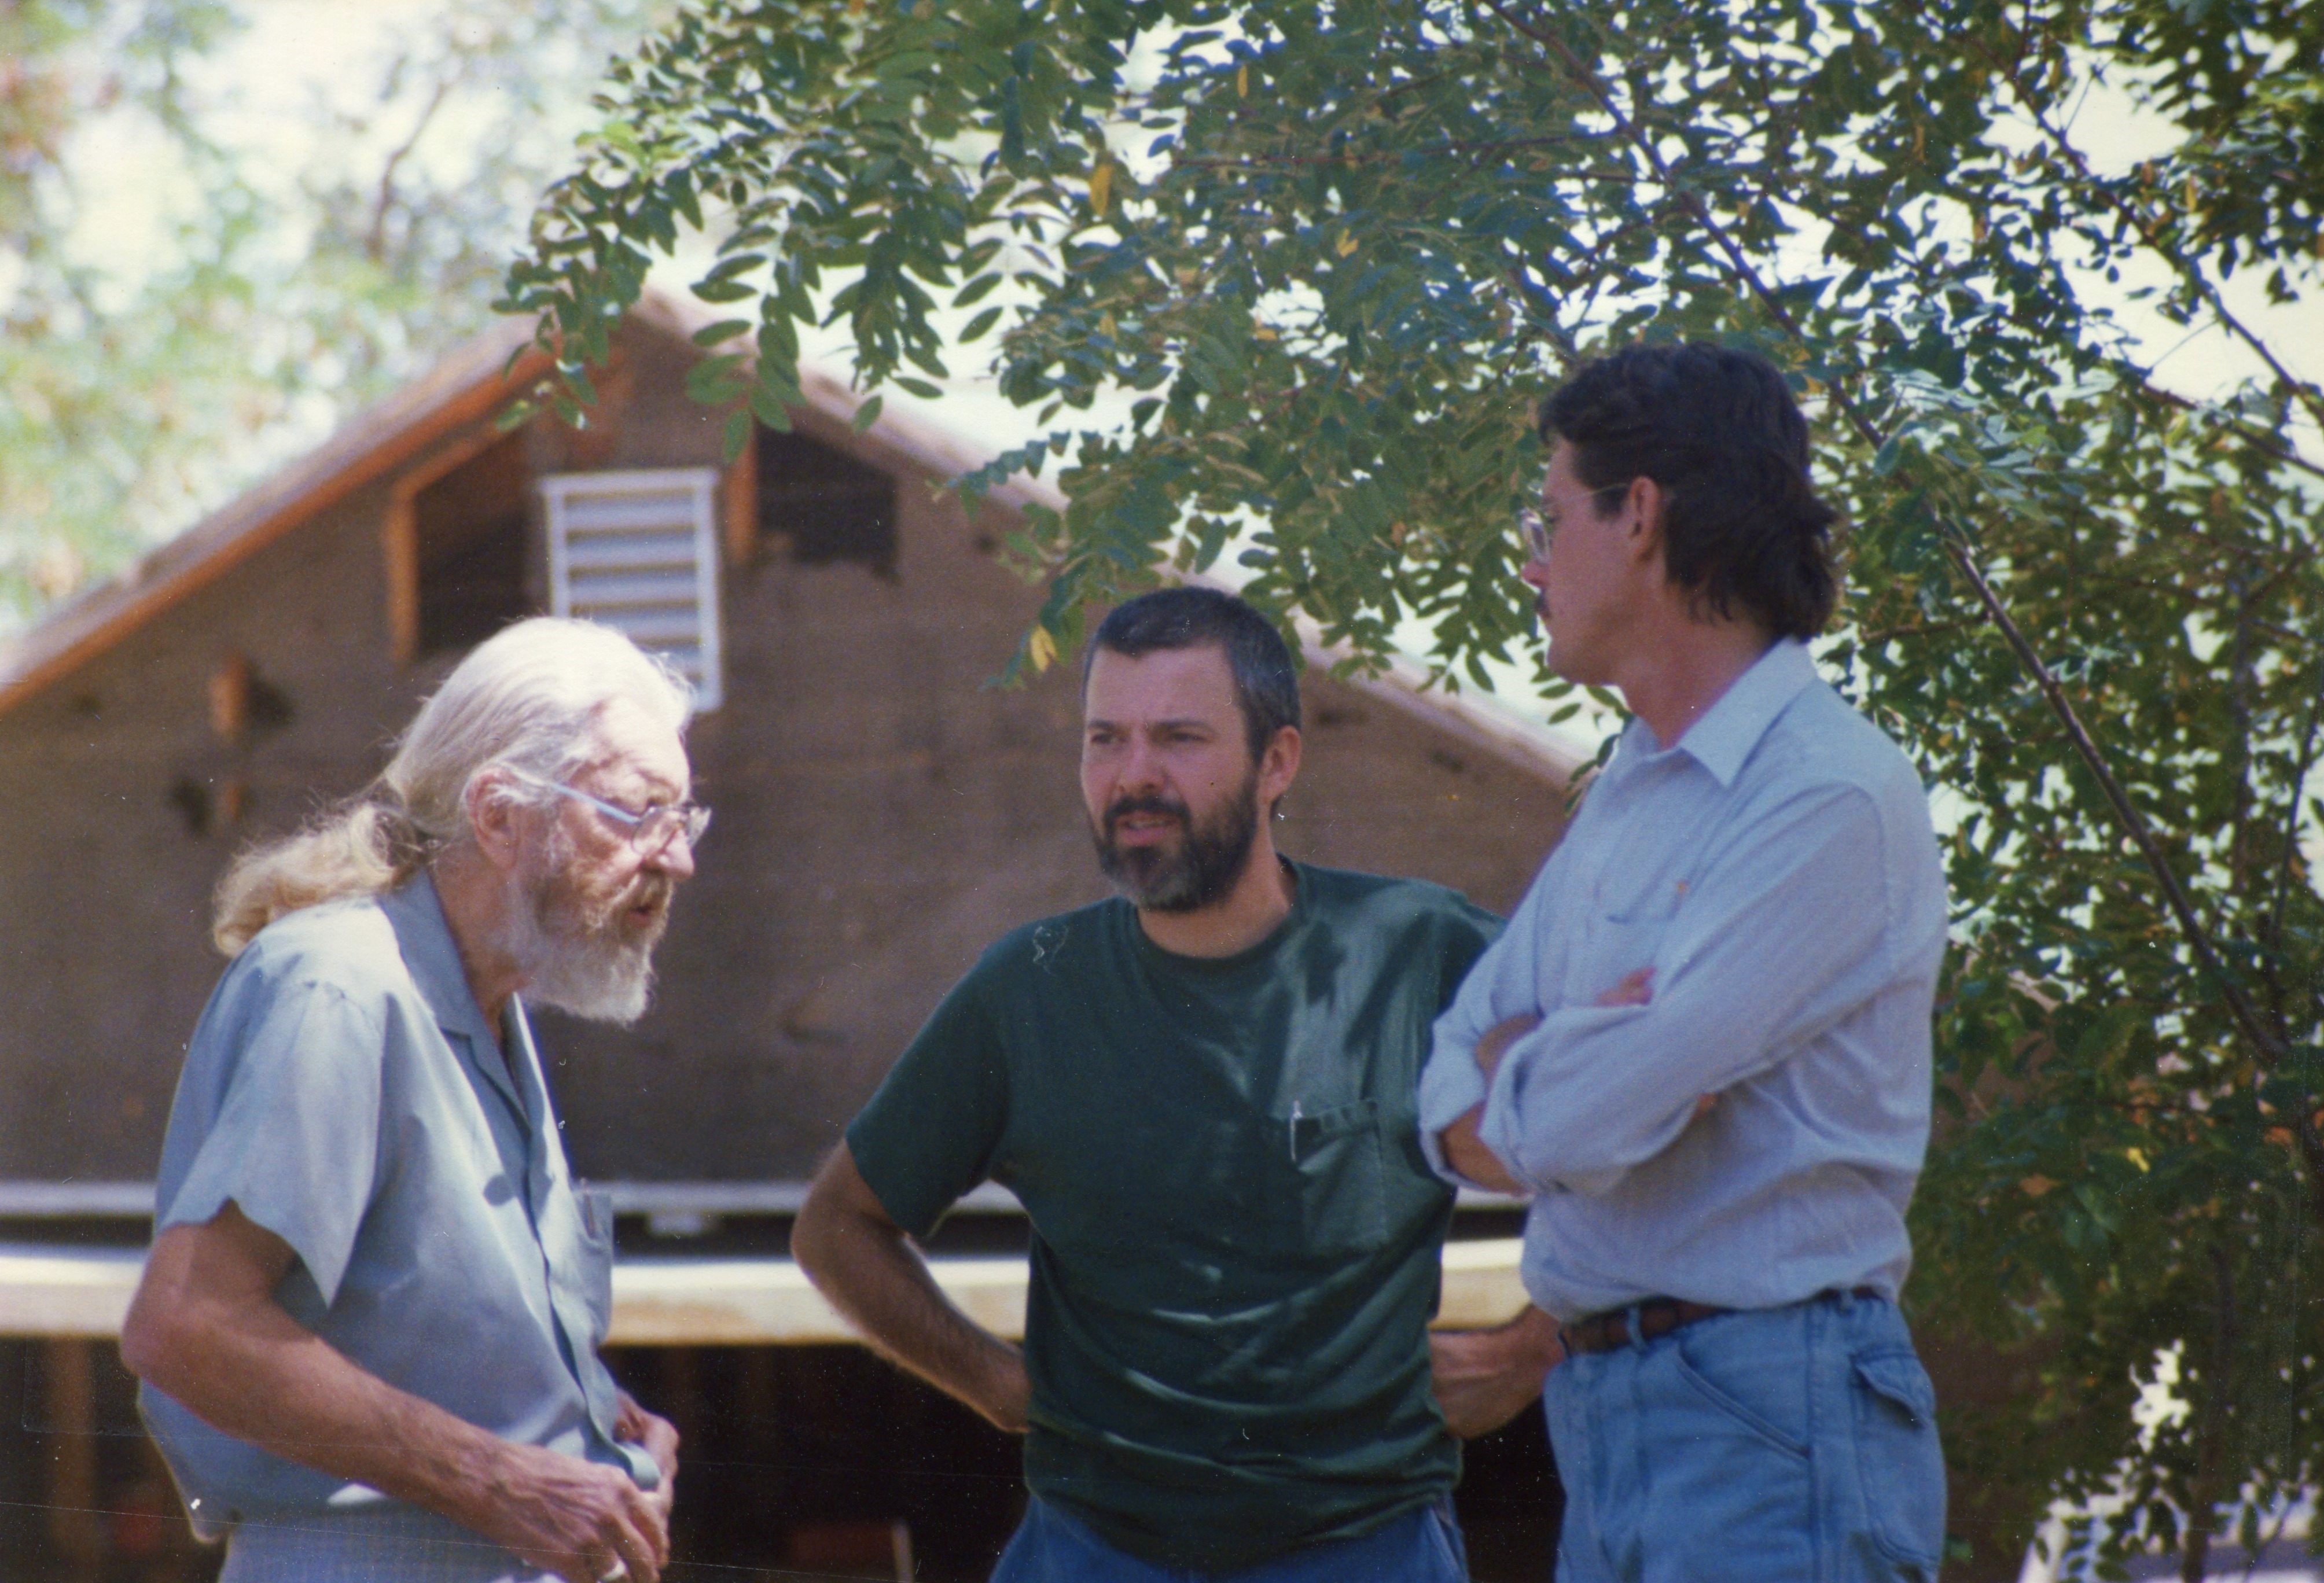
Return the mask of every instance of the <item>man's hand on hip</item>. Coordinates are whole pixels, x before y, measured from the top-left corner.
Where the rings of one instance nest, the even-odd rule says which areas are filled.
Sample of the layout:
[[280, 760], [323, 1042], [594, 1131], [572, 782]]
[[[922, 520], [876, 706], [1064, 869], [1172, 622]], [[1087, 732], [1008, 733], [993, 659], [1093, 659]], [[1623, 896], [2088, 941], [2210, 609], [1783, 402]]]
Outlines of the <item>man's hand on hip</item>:
[[508, 1444], [462, 1522], [532, 1565], [550, 1571], [569, 1583], [593, 1583], [624, 1571], [632, 1583], [656, 1583], [669, 1556], [665, 1500], [640, 1488], [625, 1470], [541, 1448]]
[[1021, 1352], [1002, 1343], [1005, 1357], [996, 1355], [991, 1361], [989, 1383], [972, 1405], [990, 1422], [1008, 1434], [1023, 1434], [1028, 1427], [1029, 1380], [1023, 1365]]
[[1540, 1309], [1531, 1306], [1508, 1324], [1481, 1331], [1433, 1331], [1429, 1337], [1432, 1385], [1450, 1431], [1465, 1440], [1488, 1433], [1510, 1421], [1539, 1396], [1545, 1376], [1564, 1357], [1557, 1323]]
[[792, 1255], [815, 1285], [876, 1351], [964, 1403], [1006, 1432], [1023, 1433], [1028, 1422], [1029, 1385], [1019, 1349], [978, 1327], [946, 1297], [854, 1164], [849, 1146], [843, 1141], [821, 1169], [793, 1227]]

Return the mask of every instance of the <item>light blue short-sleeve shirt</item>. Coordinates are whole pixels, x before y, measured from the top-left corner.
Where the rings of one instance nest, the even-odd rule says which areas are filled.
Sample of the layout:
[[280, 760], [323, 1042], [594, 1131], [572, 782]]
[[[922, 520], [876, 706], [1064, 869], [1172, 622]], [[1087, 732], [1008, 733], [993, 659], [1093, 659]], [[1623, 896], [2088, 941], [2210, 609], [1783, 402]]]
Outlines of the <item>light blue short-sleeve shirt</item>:
[[[281, 917], [254, 939], [225, 973], [195, 1029], [171, 1113], [157, 1183], [156, 1230], [211, 1220], [227, 1202], [289, 1243], [297, 1256], [273, 1295], [292, 1317], [374, 1376], [505, 1439], [626, 1468], [644, 1488], [659, 1483], [659, 1470], [641, 1449], [615, 1440], [616, 1388], [598, 1354], [611, 1312], [612, 1225], [602, 1199], [576, 1194], [522, 1008], [512, 999], [503, 1019], [505, 1058], [475, 1000], [432, 884], [424, 876], [386, 896], [332, 902]], [[235, 1523], [395, 1504], [375, 1492], [278, 1457], [212, 1428], [149, 1385], [140, 1407], [177, 1480], [198, 1532], [214, 1535]]]

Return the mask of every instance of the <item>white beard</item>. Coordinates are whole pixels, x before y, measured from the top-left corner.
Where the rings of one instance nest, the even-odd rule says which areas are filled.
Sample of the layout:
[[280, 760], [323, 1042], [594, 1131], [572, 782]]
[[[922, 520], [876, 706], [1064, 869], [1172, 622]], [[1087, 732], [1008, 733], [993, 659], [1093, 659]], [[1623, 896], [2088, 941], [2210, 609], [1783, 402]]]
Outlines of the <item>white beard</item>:
[[510, 876], [508, 899], [495, 944], [519, 967], [524, 1000], [590, 1020], [629, 1026], [649, 1008], [652, 980], [651, 953], [662, 932], [659, 925], [641, 936], [624, 931], [619, 922], [636, 897], [637, 883], [625, 888], [601, 918], [593, 919], [567, 877], [572, 854], [568, 843], [552, 834], [547, 861], [537, 874], [521, 870]]

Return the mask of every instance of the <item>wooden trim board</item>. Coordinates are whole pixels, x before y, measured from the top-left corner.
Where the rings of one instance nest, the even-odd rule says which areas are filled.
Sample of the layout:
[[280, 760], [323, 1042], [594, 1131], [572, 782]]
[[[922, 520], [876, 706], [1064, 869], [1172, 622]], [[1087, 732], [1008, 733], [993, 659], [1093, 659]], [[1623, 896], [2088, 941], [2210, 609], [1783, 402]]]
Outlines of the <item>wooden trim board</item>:
[[[853, 1341], [854, 1336], [788, 1258], [638, 1258], [619, 1260], [613, 1276], [614, 1312], [609, 1344], [622, 1346], [794, 1345]], [[144, 1261], [142, 1250], [62, 1248], [18, 1243], [0, 1246], [0, 1336], [116, 1339]], [[1445, 1247], [1439, 1326], [1473, 1329], [1502, 1322], [1520, 1312], [1527, 1301], [1517, 1277], [1518, 1238], [1452, 1241]], [[944, 1256], [930, 1261], [938, 1284], [970, 1317], [1007, 1339], [1022, 1338], [1028, 1265], [1023, 1258]]]

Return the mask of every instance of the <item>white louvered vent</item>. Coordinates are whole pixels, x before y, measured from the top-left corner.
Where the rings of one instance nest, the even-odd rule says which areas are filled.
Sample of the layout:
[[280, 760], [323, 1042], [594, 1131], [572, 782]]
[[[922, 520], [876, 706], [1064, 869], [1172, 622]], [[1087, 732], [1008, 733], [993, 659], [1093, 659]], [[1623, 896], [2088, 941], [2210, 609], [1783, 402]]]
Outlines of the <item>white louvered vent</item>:
[[694, 684], [696, 711], [715, 710], [723, 700], [722, 637], [719, 616], [718, 550], [713, 504], [716, 471], [699, 468], [560, 474], [543, 478], [540, 486], [546, 505], [551, 600], [554, 614], [592, 620], [622, 630], [643, 649], [665, 656]]

